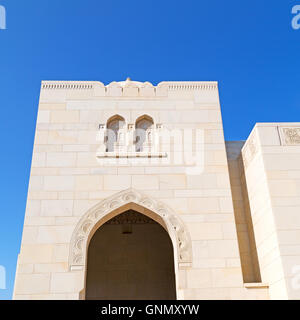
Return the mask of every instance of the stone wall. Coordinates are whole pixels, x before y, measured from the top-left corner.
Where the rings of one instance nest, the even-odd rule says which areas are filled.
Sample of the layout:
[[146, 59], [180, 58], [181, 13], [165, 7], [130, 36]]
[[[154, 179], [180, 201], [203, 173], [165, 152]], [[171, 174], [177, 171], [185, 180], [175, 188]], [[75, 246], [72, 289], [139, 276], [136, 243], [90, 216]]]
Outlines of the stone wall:
[[[149, 200], [137, 203], [149, 216], [153, 210], [164, 221], [165, 217], [160, 208], [169, 212], [169, 230], [175, 249], [186, 245], [192, 252], [190, 263], [180, 263], [180, 257], [175, 255], [176, 290], [178, 299], [226, 299], [267, 298], [267, 290], [249, 289], [244, 287], [234, 213], [217, 84], [213, 82], [163, 82], [155, 87], [148, 83], [138, 83], [130, 80], [105, 86], [99, 82], [43, 82], [41, 90], [23, 235], [17, 270], [14, 299], [84, 299], [86, 264], [72, 269], [70, 263], [71, 242], [82, 218], [89, 214], [92, 207], [106, 203], [113, 207], [115, 197], [125, 190], [136, 190]], [[132, 127], [137, 118], [145, 114], [153, 118], [155, 128], [199, 130], [204, 138], [191, 144], [195, 148], [200, 148], [203, 157], [195, 172], [190, 164], [163, 162], [173, 158], [181, 152], [177, 144], [169, 150], [167, 144], [162, 144], [162, 150], [167, 156], [146, 163], [136, 158], [125, 163], [109, 164], [112, 158], [100, 163], [97, 154], [104, 141], [99, 141], [99, 126], [117, 113], [125, 119], [127, 128]], [[89, 239], [105, 219], [105, 215], [95, 226], [86, 226]], [[186, 243], [179, 241], [181, 232], [186, 233]], [[180, 221], [172, 226], [174, 219]]]
[[300, 241], [300, 180], [299, 176], [300, 164], [300, 123], [257, 123], [242, 150], [252, 218], [261, 273], [262, 281], [270, 284], [270, 298], [275, 299], [300, 299], [299, 275], [300, 255], [299, 247]]

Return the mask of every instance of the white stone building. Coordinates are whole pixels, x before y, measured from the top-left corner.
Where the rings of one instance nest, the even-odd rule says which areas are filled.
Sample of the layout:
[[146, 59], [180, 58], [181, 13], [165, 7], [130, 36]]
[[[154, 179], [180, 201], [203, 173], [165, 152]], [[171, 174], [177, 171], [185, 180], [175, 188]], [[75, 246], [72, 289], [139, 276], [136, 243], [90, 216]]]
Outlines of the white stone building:
[[217, 82], [162, 82], [156, 85], [128, 80], [121, 82], [114, 82], [106, 86], [100, 82], [46, 81], [42, 83], [22, 243], [17, 266], [14, 294], [14, 299], [300, 299], [300, 123], [257, 123], [246, 141], [225, 142], [224, 138]]

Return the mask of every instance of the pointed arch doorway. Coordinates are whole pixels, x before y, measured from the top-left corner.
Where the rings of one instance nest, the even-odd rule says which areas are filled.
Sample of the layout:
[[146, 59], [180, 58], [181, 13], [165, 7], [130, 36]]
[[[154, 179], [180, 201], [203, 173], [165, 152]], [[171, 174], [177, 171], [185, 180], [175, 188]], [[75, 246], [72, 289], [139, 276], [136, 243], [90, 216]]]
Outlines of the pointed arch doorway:
[[157, 300], [170, 299], [176, 299], [176, 286], [174, 264], [174, 255], [172, 242], [167, 231], [157, 222], [149, 217], [137, 211], [130, 209], [115, 216], [99, 227], [89, 242], [87, 258], [86, 283], [86, 299], [100, 300], [129, 299]]

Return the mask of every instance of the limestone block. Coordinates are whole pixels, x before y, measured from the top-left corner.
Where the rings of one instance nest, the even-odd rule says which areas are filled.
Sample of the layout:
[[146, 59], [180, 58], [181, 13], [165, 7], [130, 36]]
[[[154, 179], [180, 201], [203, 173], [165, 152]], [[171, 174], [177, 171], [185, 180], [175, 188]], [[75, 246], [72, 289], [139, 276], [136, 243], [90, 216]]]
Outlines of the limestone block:
[[73, 200], [42, 200], [41, 205], [41, 216], [67, 216], [71, 216], [72, 214], [73, 204]]
[[110, 109], [115, 109], [117, 104], [116, 101], [112, 100], [101, 100], [97, 99], [95, 100], [88, 99], [84, 100], [81, 100], [67, 101], [66, 108], [68, 110], [81, 110], [85, 111], [90, 110], [96, 110], [98, 111]]
[[212, 280], [212, 286], [217, 287], [241, 287], [243, 282], [242, 275], [240, 269], [241, 268], [220, 268], [218, 269], [213, 269], [211, 270]]
[[274, 170], [272, 171], [279, 170], [300, 170], [300, 153], [291, 154], [283, 153], [279, 153], [281, 154], [276, 154], [275, 158], [273, 154], [264, 154], [264, 162], [266, 170]]
[[103, 112], [99, 110], [80, 110], [80, 122], [83, 123], [95, 123], [99, 124], [102, 123], [103, 116]]
[[37, 273], [44, 273], [63, 272], [67, 272], [68, 270], [68, 264], [67, 262], [63, 262], [63, 263], [41, 264], [35, 264], [34, 267], [34, 272]]
[[53, 217], [47, 217], [33, 216], [33, 217], [26, 215], [24, 225], [28, 226], [32, 226], [49, 225], [54, 225], [55, 223], [55, 218]]
[[21, 252], [19, 258], [19, 263], [22, 264], [31, 263], [29, 264], [38, 263], [50, 263], [52, 262], [53, 252], [53, 247], [52, 245], [44, 244], [34, 244], [30, 245], [22, 245], [21, 250]]
[[29, 274], [33, 273], [33, 266], [35, 265], [31, 264], [19, 264], [18, 269], [18, 273], [23, 274]]
[[270, 285], [270, 289], [269, 291], [270, 299], [272, 300], [287, 300], [288, 298], [288, 296], [286, 288], [286, 283], [285, 279], [282, 279]]
[[189, 175], [186, 177], [187, 181], [187, 188], [192, 189], [204, 189], [217, 188], [218, 175], [214, 174], [210, 174], [204, 173], [200, 175]]
[[45, 176], [44, 179], [44, 189], [47, 191], [67, 191], [74, 190], [75, 180], [76, 179], [72, 176]]
[[78, 222], [78, 217], [56, 217], [55, 220], [55, 225], [61, 226], [72, 225], [70, 226], [75, 226]]
[[207, 151], [205, 157], [205, 164], [210, 165], [227, 165], [227, 159], [225, 151], [220, 151], [220, 150], [218, 151]]
[[[178, 287], [181, 289], [183, 289], [187, 287], [187, 281], [186, 270], [178, 270]], [[178, 300], [178, 297], [177, 298]]]
[[147, 195], [150, 195], [148, 196], [153, 197], [159, 199], [168, 198], [172, 198], [173, 196], [173, 190], [147, 190]]
[[58, 199], [58, 193], [56, 192], [38, 191], [30, 191], [28, 194], [28, 199], [30, 200], [34, 200], [49, 199]]
[[226, 197], [228, 198], [219, 198], [220, 210], [222, 212], [233, 212], [233, 207], [232, 198], [230, 197]]
[[231, 268], [240, 268], [241, 266], [241, 260], [237, 258], [233, 259], [229, 258], [230, 259], [226, 259], [226, 267]]
[[231, 195], [231, 191], [228, 189], [194, 189], [190, 190], [186, 189], [181, 189], [183, 190], [174, 190], [174, 194], [176, 198], [178, 197], [182, 198], [187, 198], [206, 197], [230, 197]]
[[162, 83], [161, 83], [157, 85], [156, 90], [156, 96], [159, 97], [164, 97], [168, 96], [168, 86], [166, 84]]
[[63, 145], [62, 151], [65, 152], [88, 152], [90, 149], [88, 145]]
[[70, 272], [68, 273], [53, 273], [51, 277], [51, 292], [56, 293], [75, 293], [81, 291], [83, 288], [83, 277], [81, 273], [77, 272]]
[[104, 189], [107, 190], [123, 190], [129, 188], [131, 185], [131, 176], [129, 175], [105, 175], [104, 178]]
[[[81, 216], [92, 207], [98, 203], [100, 201], [98, 200], [76, 200], [74, 201], [73, 214], [75, 216]], [[101, 199], [102, 197], [104, 198], [106, 196], [102, 196]], [[98, 198], [99, 200], [99, 197]]]
[[23, 231], [22, 240], [22, 244], [34, 244], [36, 242], [38, 233], [38, 228], [34, 226], [24, 226]]
[[159, 189], [159, 180], [157, 176], [141, 175], [133, 175], [132, 178], [132, 187], [138, 190], [148, 190]]
[[271, 291], [272, 292], [273, 290], [271, 286], [280, 280], [284, 277], [284, 271], [283, 271], [280, 257], [278, 257], [278, 258], [274, 260], [262, 269], [262, 280], [265, 282], [269, 283]]
[[280, 146], [280, 139], [277, 127], [273, 126], [269, 126], [271, 127], [259, 127], [258, 130], [259, 138], [261, 145], [266, 146]]
[[206, 213], [215, 213], [220, 212], [220, 207], [218, 199], [210, 197], [203, 197], [199, 198], [189, 198], [187, 199], [189, 211], [191, 213], [197, 214]]
[[39, 106], [39, 110], [65, 110], [66, 108], [66, 104], [62, 103], [63, 104], [55, 103], [40, 103]]
[[58, 175], [59, 171], [59, 169], [57, 168], [32, 168], [31, 171], [31, 176], [36, 176], [34, 175], [38, 176], [53, 175]]
[[194, 101], [197, 103], [219, 103], [218, 91], [216, 90], [212, 91], [208, 90], [198, 90], [193, 92], [194, 97]]
[[49, 292], [50, 286], [50, 275], [49, 273], [43, 274], [19, 274], [18, 277], [18, 282], [17, 280], [16, 285], [15, 292], [18, 294], [39, 294], [43, 293], [46, 294]]
[[76, 165], [76, 153], [64, 152], [60, 153], [54, 152], [52, 153], [48, 153], [47, 156], [47, 162], [46, 160], [47, 167], [75, 167]]
[[102, 97], [105, 96], [106, 92], [104, 84], [100, 82], [94, 82], [93, 85], [94, 92], [94, 96], [98, 97]]
[[43, 177], [41, 176], [31, 176], [29, 184], [29, 190], [32, 191], [39, 191], [43, 189]]
[[50, 120], [51, 118], [51, 123], [78, 123], [79, 121], [79, 112], [77, 111], [66, 111], [58, 110], [60, 111], [54, 110], [56, 111], [51, 111]]
[[182, 198], [180, 198], [176, 199], [172, 197], [173, 198], [161, 198], [161, 202], [162, 201], [167, 205], [174, 210], [176, 209], [176, 212], [179, 214], [185, 214], [189, 212], [189, 210], [188, 199]]
[[187, 224], [191, 237], [192, 240], [200, 240], [219, 239], [223, 239], [222, 225], [219, 223], [198, 223], [194, 222], [193, 224], [189, 223], [187, 223]]
[[278, 230], [287, 230], [300, 229], [300, 222], [299, 207], [277, 207], [273, 208], [276, 224]]
[[139, 95], [143, 97], [154, 97], [155, 95], [155, 89], [156, 88], [147, 86], [145, 87], [141, 87], [139, 90]]
[[292, 206], [299, 207], [300, 205], [300, 197], [296, 196], [298, 197], [274, 197], [272, 198], [272, 202], [275, 207], [281, 207]]
[[212, 278], [210, 269], [191, 269], [186, 271], [187, 273], [187, 280], [188, 288], [207, 288], [212, 287]]
[[49, 131], [48, 138], [48, 143], [51, 144], [76, 144], [77, 142], [78, 136], [78, 132], [76, 131], [72, 131], [52, 130], [54, 131]]
[[50, 111], [39, 110], [37, 119], [37, 123], [49, 123], [50, 121]]
[[46, 163], [46, 153], [43, 152], [37, 153], [38, 152], [34, 153], [32, 157], [32, 161], [31, 165], [33, 168], [40, 167], [45, 167]]
[[123, 96], [127, 97], [131, 97], [138, 96], [139, 94], [139, 88], [137, 87], [126, 87], [124, 88], [123, 89]]
[[99, 134], [98, 125], [91, 130], [80, 130], [80, 132], [78, 132], [78, 143], [81, 144], [85, 144], [90, 145], [95, 144], [99, 146], [102, 141], [99, 141], [99, 137], [98, 139]]
[[71, 238], [72, 233], [74, 229], [74, 226], [40, 226], [38, 232], [37, 242], [41, 244], [48, 244], [65, 243], [69, 243]]
[[103, 176], [94, 176], [84, 175], [80, 175], [76, 177], [75, 184], [75, 190], [78, 191], [93, 191], [102, 190], [103, 186]]
[[236, 239], [237, 237], [236, 225], [232, 222], [228, 222], [230, 223], [222, 223], [222, 227], [223, 237], [225, 239]]
[[199, 259], [195, 260], [193, 264], [193, 268], [200, 269], [205, 268], [203, 269], [220, 268], [225, 268], [226, 266], [226, 260], [224, 259], [210, 259], [204, 258], [206, 259]]
[[117, 174], [120, 175], [132, 175], [130, 174], [134, 175], [139, 174], [143, 175], [146, 172], [144, 171], [148, 168], [140, 167], [118, 167], [117, 170]]
[[95, 167], [99, 166], [99, 165], [98, 161], [97, 163], [96, 152], [81, 152], [77, 154], [77, 167]]
[[[91, 175], [106, 175], [111, 174], [109, 175], [126, 174], [130, 174], [128, 173], [129, 172], [119, 173], [119, 169], [121, 168], [113, 167], [98, 167], [96, 168], [89, 168], [88, 171], [89, 169], [88, 173]], [[137, 168], [132, 168], [135, 169]]]
[[58, 244], [54, 246], [53, 258], [53, 262], [57, 263], [58, 262], [68, 262], [69, 254], [69, 244]]
[[107, 87], [106, 91], [106, 95], [109, 96], [114, 97], [118, 97], [122, 96], [122, 88], [117, 85], [115, 86], [113, 86]]
[[280, 179], [282, 180], [272, 180], [268, 182], [269, 187], [271, 195], [272, 196], [274, 197], [279, 196], [279, 197], [283, 196], [296, 196], [300, 195], [300, 193], [298, 193], [299, 188], [295, 180], [284, 180]]
[[279, 230], [277, 234], [278, 236], [278, 242], [282, 245], [290, 245], [299, 243], [300, 235], [300, 230]]
[[36, 145], [34, 148], [34, 152], [47, 152], [45, 153], [54, 152], [62, 152], [62, 146], [60, 145]]
[[230, 240], [224, 239], [226, 240], [211, 240], [207, 241], [208, 251], [208, 256], [210, 257], [219, 258], [223, 257], [224, 258], [235, 258], [239, 257], [238, 246], [238, 244], [236, 240]]
[[160, 175], [159, 178], [159, 185], [160, 189], [173, 189], [171, 190], [178, 189], [184, 189], [186, 186], [186, 179], [185, 175], [181, 175], [177, 174], [179, 175]]
[[47, 144], [48, 140], [48, 131], [37, 131], [35, 136], [35, 140], [34, 142], [35, 146], [39, 145], [43, 145]]

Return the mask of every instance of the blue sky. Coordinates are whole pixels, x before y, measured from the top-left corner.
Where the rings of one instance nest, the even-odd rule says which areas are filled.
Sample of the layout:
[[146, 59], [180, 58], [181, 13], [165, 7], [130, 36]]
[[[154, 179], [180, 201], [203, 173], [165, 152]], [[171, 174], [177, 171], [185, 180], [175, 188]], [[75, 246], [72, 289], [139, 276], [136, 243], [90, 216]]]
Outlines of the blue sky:
[[134, 80], [149, 81], [155, 84], [164, 80], [219, 80], [220, 94], [226, 140], [245, 140], [256, 122], [300, 121], [300, 31], [291, 28], [291, 8], [300, 1], [226, 0], [187, 0], [183, 1], [165, 0], [84, 0], [0, 0], [0, 5], [5, 6], [7, 14], [7, 30], [0, 30], [0, 91], [1, 123], [0, 127], [1, 151], [0, 163], [1, 171], [0, 194], [0, 264], [7, 269], [7, 290], [0, 290], [0, 299], [11, 299], [17, 255], [20, 245], [30, 169], [40, 85], [41, 80], [98, 80], [107, 83], [124, 79], [129, 76]]

